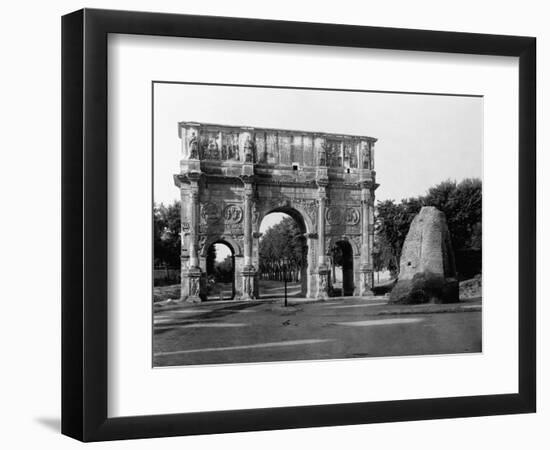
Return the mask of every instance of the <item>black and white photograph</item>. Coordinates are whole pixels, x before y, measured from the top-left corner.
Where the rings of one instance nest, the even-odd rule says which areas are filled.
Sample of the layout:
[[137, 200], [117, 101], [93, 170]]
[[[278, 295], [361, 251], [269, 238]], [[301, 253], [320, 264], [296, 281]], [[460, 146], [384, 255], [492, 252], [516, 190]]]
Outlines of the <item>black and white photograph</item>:
[[482, 252], [483, 96], [432, 92], [388, 92], [269, 86], [208, 84], [179, 81], [154, 81], [152, 85], [153, 237], [152, 285], [153, 331], [153, 367], [255, 363], [482, 353]]
[[433, 0], [374, 2], [253, 1], [93, 0], [28, 1], [3, 4], [2, 41], [2, 236], [2, 426], [0, 449], [95, 449], [292, 450], [397, 449], [404, 450], [549, 449], [550, 390], [543, 387], [550, 374], [549, 286], [544, 277], [550, 270], [550, 176], [550, 151], [542, 151], [550, 142], [550, 31], [546, 3], [464, 0], [455, 4]]

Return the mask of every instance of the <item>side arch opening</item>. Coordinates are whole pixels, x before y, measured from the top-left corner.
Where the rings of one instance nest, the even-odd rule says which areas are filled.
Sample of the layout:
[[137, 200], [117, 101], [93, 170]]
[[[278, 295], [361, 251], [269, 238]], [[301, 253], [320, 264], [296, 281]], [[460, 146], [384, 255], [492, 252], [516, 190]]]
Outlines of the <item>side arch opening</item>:
[[339, 240], [334, 243], [329, 252], [331, 269], [331, 283], [333, 295], [338, 296], [351, 296], [354, 292], [354, 279], [353, 256], [353, 249], [350, 243], [346, 240]]
[[235, 254], [234, 250], [230, 244], [222, 240], [217, 240], [209, 245], [206, 251], [206, 280], [207, 300], [232, 300], [235, 296]]

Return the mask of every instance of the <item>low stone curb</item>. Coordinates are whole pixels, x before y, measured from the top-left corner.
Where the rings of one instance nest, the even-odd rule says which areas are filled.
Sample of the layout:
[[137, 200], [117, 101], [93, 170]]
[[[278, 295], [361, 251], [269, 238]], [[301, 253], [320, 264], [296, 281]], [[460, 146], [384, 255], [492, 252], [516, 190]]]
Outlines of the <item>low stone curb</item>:
[[445, 306], [433, 309], [433, 305], [420, 305], [414, 308], [404, 308], [402, 307], [394, 309], [386, 309], [369, 312], [368, 315], [395, 315], [418, 314], [452, 313], [465, 312], [479, 312], [483, 309], [481, 305], [467, 305]]

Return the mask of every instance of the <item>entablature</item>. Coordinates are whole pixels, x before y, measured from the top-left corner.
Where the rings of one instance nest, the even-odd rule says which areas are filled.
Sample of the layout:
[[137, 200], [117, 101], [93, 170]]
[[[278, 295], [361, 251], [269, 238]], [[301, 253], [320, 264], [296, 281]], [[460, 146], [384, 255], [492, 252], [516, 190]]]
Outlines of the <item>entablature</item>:
[[188, 171], [191, 165], [196, 171], [196, 162], [200, 161], [200, 170], [207, 172], [215, 169], [234, 171], [251, 164], [255, 166], [257, 172], [276, 170], [283, 171], [307, 171], [320, 167], [327, 168], [332, 177], [337, 177], [341, 174], [355, 174], [363, 178], [362, 171], [374, 171], [374, 145], [377, 139], [369, 136], [295, 130], [223, 125], [193, 122], [179, 122], [178, 130], [181, 141], [181, 171]]

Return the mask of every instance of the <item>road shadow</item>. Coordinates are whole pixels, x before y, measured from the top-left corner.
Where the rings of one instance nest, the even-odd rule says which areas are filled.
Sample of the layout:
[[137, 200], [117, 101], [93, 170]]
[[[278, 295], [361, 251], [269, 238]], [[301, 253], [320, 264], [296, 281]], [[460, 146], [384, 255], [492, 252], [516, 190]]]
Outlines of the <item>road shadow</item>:
[[397, 280], [391, 280], [383, 284], [380, 284], [376, 285], [372, 288], [372, 292], [377, 296], [381, 296], [390, 293], [397, 282]]
[[[260, 281], [259, 290], [259, 298], [262, 300], [284, 298], [284, 284], [279, 284], [275, 286], [271, 285], [264, 286]], [[301, 292], [301, 286], [297, 285], [296, 283], [288, 284], [287, 293], [287, 298], [305, 298]]]
[[220, 319], [230, 315], [239, 313], [240, 311], [260, 305], [263, 303], [250, 301], [245, 303], [239, 303], [231, 304], [227, 306], [210, 311], [200, 312], [190, 317], [183, 319], [171, 321], [166, 324], [154, 324], [154, 335], [162, 334], [185, 325], [191, 325], [199, 323], [203, 323], [206, 321]]
[[[260, 298], [261, 300], [272, 299], [279, 299], [284, 298], [284, 291], [283, 294], [278, 293], [274, 294], [266, 293], [262, 293], [260, 294]], [[288, 292], [287, 297], [287, 298], [291, 299], [292, 298], [304, 298], [306, 297], [302, 295], [300, 291], [296, 291], [298, 292]]]

